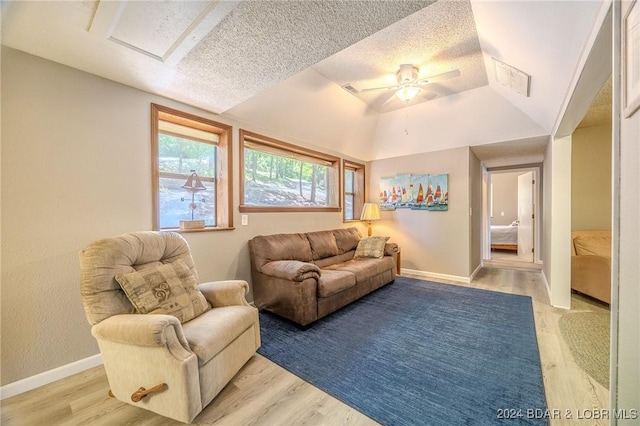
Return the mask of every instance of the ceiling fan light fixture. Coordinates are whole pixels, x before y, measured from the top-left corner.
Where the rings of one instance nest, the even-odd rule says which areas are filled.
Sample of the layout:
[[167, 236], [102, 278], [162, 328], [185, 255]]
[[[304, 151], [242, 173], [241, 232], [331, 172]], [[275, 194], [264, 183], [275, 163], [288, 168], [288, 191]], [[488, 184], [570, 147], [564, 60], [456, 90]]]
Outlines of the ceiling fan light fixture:
[[415, 98], [416, 95], [420, 92], [420, 88], [414, 86], [408, 85], [401, 88], [396, 92], [396, 96], [401, 100], [408, 103], [410, 101]]

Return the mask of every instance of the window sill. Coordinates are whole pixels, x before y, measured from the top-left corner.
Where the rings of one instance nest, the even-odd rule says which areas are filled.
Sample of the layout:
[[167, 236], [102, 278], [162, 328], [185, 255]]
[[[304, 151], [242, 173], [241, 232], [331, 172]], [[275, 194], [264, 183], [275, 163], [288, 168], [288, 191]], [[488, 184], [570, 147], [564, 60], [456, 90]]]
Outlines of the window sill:
[[257, 206], [248, 206], [241, 205], [239, 208], [239, 212], [244, 213], [268, 213], [291, 212], [326, 212], [324, 213], [333, 212], [340, 212], [343, 210], [339, 207], [285, 207], [283, 206], [279, 207]]
[[188, 233], [211, 232], [220, 231], [230, 231], [235, 229], [235, 227], [206, 227], [203, 229], [187, 229], [173, 228], [169, 228], [161, 229], [160, 232], [167, 232]]

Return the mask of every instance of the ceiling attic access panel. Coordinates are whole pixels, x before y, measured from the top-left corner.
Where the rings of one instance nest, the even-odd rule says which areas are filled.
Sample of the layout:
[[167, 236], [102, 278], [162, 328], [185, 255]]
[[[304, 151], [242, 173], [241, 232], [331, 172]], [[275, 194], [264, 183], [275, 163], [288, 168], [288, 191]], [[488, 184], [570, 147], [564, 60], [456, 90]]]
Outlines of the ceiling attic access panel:
[[239, 5], [240, 1], [180, 1], [145, 2], [124, 0], [126, 1], [100, 1], [95, 15], [90, 27], [90, 32], [102, 35], [111, 41], [134, 51], [165, 63], [171, 66], [175, 65], [230, 13]]

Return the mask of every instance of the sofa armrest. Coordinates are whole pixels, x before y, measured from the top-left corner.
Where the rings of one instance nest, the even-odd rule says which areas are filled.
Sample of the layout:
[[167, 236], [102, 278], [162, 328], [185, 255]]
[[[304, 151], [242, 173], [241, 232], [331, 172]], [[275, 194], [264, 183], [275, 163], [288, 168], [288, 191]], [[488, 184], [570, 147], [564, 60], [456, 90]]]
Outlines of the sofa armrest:
[[250, 306], [245, 297], [249, 291], [249, 287], [247, 282], [243, 280], [227, 280], [225, 281], [220, 281], [201, 283], [198, 287], [212, 307], [218, 307], [238, 305]]
[[392, 256], [396, 253], [398, 252], [398, 247], [397, 243], [386, 243], [385, 246], [384, 251], [384, 255], [387, 256]]
[[610, 258], [602, 256], [592, 255], [571, 256], [571, 288], [580, 292], [596, 298], [610, 304], [611, 282], [611, 273]]
[[282, 261], [274, 261], [266, 263], [262, 268], [262, 273], [269, 276], [286, 280], [301, 282], [309, 278], [319, 279], [320, 275], [320, 269], [317, 265], [310, 263], [292, 260], [284, 260]]
[[588, 272], [592, 269], [610, 271], [611, 265], [611, 259], [607, 257], [595, 255], [577, 255], [571, 257], [572, 269], [579, 269]]
[[125, 344], [145, 347], [174, 346], [178, 344], [191, 353], [190, 347], [184, 335], [180, 321], [174, 316], [170, 315], [154, 314], [123, 314], [112, 316], [93, 326], [91, 332], [96, 339]]

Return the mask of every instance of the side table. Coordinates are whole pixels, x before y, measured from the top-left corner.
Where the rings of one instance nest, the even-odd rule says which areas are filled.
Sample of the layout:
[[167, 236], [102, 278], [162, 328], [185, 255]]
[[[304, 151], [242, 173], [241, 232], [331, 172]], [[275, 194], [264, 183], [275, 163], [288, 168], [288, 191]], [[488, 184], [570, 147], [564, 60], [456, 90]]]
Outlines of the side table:
[[402, 248], [398, 247], [397, 258], [397, 269], [396, 274], [399, 275], [401, 274], [401, 249]]

